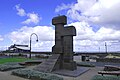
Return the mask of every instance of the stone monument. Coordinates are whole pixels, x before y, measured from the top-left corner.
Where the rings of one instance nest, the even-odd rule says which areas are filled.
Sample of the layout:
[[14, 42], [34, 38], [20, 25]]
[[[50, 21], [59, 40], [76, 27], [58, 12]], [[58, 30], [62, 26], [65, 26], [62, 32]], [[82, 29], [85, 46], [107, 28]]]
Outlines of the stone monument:
[[75, 63], [73, 60], [73, 36], [76, 36], [76, 30], [74, 26], [67, 26], [65, 27], [63, 26], [67, 24], [67, 17], [63, 15], [64, 16], [58, 16], [53, 18], [52, 20], [52, 24], [55, 25], [55, 44], [52, 48], [52, 56], [51, 56], [45, 61], [40, 64], [35, 68], [33, 69], [35, 70], [43, 72], [52, 72], [57, 70], [61, 70], [61, 69], [73, 71], [77, 69], [76, 61]]
[[65, 27], [63, 26], [67, 24], [67, 17], [63, 15], [63, 16], [54, 17], [52, 20], [52, 24], [55, 25], [55, 44], [52, 48], [53, 55], [54, 54], [60, 54], [59, 67], [58, 69], [64, 69], [75, 70], [77, 68], [76, 64], [73, 60], [73, 36], [76, 36], [76, 30], [74, 26], [67, 26]]

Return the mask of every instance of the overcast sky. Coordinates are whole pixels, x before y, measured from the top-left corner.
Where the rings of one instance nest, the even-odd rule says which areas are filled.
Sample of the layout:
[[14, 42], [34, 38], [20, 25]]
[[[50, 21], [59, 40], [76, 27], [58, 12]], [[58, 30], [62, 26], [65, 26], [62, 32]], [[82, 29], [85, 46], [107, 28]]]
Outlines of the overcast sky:
[[120, 4], [120, 0], [42, 0], [44, 1], [38, 0], [0, 0], [0, 50], [5, 50], [9, 46], [13, 44], [24, 44], [29, 45], [29, 41], [31, 33], [35, 33], [37, 34], [39, 38], [39, 42], [35, 42], [36, 38], [35, 36], [32, 36], [32, 50], [35, 51], [51, 51], [52, 47], [54, 44], [55, 31], [54, 28], [55, 28], [51, 23], [52, 18], [59, 15], [66, 15], [68, 18], [68, 25], [74, 25], [77, 31], [77, 36], [74, 37], [74, 51], [81, 52], [91, 52], [96, 51], [105, 52], [105, 41], [107, 44], [108, 51], [120, 51]]

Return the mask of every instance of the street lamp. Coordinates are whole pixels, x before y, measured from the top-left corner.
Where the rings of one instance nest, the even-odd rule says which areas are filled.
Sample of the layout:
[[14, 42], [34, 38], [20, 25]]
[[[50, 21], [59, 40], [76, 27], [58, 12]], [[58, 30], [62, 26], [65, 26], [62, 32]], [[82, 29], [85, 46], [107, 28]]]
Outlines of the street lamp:
[[100, 45], [99, 47], [99, 54], [100, 52]]
[[107, 43], [105, 41], [105, 46], [106, 52], [107, 54]]
[[30, 53], [29, 58], [31, 58], [31, 43], [32, 35], [36, 35], [37, 39], [36, 42], [38, 42], [38, 37], [36, 33], [32, 33], [30, 36]]

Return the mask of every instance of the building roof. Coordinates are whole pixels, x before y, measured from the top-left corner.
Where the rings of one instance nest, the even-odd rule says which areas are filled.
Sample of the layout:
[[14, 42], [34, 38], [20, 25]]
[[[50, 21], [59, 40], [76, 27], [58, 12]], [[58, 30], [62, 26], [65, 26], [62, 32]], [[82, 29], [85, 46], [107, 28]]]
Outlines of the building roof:
[[15, 45], [11, 45], [9, 48], [9, 50], [13, 50], [17, 48], [20, 49], [25, 50], [29, 50], [31, 49], [27, 46], [29, 45], [21, 45], [13, 44]]
[[30, 50], [30, 48], [29, 47], [19, 46], [15, 46], [16, 48], [24, 50]]

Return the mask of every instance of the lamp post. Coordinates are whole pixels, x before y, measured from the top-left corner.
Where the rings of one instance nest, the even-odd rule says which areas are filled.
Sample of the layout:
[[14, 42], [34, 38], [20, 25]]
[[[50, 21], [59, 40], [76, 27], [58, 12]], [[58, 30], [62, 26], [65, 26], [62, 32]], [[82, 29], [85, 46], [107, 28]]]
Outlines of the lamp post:
[[106, 52], [107, 54], [107, 43], [105, 41], [105, 46]]
[[99, 54], [100, 52], [100, 46], [99, 48]]
[[31, 58], [31, 40], [32, 42], [31, 38], [32, 40], [32, 35], [36, 35], [37, 39], [36, 42], [38, 42], [38, 37], [36, 33], [32, 33], [30, 36], [30, 53], [29, 58]]

